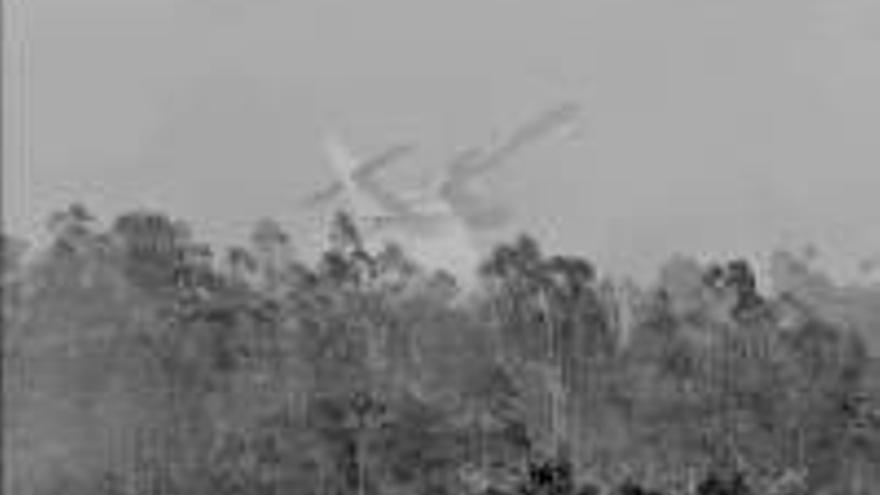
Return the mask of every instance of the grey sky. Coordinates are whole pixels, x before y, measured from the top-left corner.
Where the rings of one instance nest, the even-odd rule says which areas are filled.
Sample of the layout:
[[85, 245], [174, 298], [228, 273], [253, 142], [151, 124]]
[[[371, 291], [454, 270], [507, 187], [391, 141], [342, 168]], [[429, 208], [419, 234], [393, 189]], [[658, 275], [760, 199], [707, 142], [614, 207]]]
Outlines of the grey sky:
[[587, 123], [576, 141], [548, 140], [512, 161], [492, 182], [500, 197], [518, 203], [520, 224], [558, 248], [584, 253], [614, 269], [643, 270], [673, 251], [718, 254], [766, 252], [781, 244], [813, 239], [841, 270], [849, 270], [859, 255], [880, 251], [880, 204], [875, 197], [880, 180], [880, 36], [880, 0], [441, 0], [9, 0], [5, 1], [4, 215], [11, 230], [34, 232], [50, 210], [80, 199], [106, 218], [130, 206], [156, 206], [189, 220], [209, 239], [242, 237], [255, 219], [267, 215], [283, 221], [297, 237], [316, 219], [297, 210], [295, 200], [330, 178], [318, 150], [321, 131], [334, 127], [365, 153], [403, 139], [423, 143], [422, 163], [401, 164], [428, 171], [459, 146], [480, 144], [546, 106], [571, 98], [584, 102]]

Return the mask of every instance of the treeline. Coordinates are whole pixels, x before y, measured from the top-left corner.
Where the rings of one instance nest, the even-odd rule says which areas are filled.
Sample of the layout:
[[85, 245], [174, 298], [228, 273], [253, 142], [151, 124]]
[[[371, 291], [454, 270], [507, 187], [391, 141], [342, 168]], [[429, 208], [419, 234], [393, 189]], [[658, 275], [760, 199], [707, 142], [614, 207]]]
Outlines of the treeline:
[[[868, 291], [855, 298], [810, 272], [809, 265], [791, 255], [778, 255], [780, 291], [760, 292], [753, 269], [742, 259], [706, 264], [679, 257], [666, 265], [651, 288], [616, 282], [602, 275], [588, 259], [547, 253], [528, 235], [498, 246], [480, 267], [481, 291], [463, 293], [449, 274], [424, 272], [397, 246], [370, 253], [349, 218], [339, 215], [330, 234], [330, 247], [316, 263], [299, 260], [290, 237], [274, 221], [259, 222], [247, 244], [217, 254], [185, 225], [159, 212], [131, 212], [104, 227], [83, 206], [75, 205], [51, 217], [52, 244], [35, 254], [10, 237], [3, 237], [4, 423], [4, 489], [13, 494], [359, 494], [572, 493], [576, 490], [635, 490], [636, 485], [665, 493], [733, 493], [706, 488], [714, 476], [750, 486], [753, 493], [873, 493], [880, 484], [880, 368], [867, 343], [879, 298]], [[550, 465], [562, 469], [564, 482], [553, 481]]]

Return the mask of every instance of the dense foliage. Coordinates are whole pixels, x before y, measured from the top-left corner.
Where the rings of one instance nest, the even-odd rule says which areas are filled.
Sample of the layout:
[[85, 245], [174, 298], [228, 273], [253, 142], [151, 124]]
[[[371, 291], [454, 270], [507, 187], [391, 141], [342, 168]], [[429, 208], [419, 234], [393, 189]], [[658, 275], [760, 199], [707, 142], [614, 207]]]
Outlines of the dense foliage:
[[248, 244], [217, 253], [196, 239], [186, 224], [158, 212], [138, 211], [122, 215], [106, 229], [83, 206], [76, 205], [51, 217], [52, 245], [36, 252], [19, 241], [3, 236], [4, 420], [5, 492], [21, 494], [319, 494], [598, 493], [601, 486], [623, 493], [653, 493], [645, 490], [703, 493], [766, 493], [867, 493], [880, 483], [880, 381], [877, 362], [866, 344], [877, 336], [878, 292], [853, 293], [811, 276], [806, 262], [780, 253], [777, 291], [762, 294], [750, 265], [740, 259], [706, 265], [684, 257], [669, 261], [653, 287], [641, 288], [605, 279], [587, 259], [546, 253], [527, 235], [494, 249], [480, 269], [481, 292], [464, 294], [448, 274], [424, 272], [396, 245], [379, 252], [367, 252], [350, 220], [339, 215], [331, 233], [331, 247], [316, 264], [298, 259], [287, 234], [273, 221], [259, 222]]

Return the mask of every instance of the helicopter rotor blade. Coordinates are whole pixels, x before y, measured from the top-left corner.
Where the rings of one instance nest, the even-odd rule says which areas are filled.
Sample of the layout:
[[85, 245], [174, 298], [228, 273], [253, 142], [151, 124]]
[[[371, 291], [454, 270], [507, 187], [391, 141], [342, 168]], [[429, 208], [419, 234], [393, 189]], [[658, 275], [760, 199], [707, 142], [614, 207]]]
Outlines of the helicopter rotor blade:
[[302, 204], [307, 207], [315, 207], [328, 202], [342, 193], [342, 186], [338, 182], [330, 185], [308, 196], [302, 200]]
[[515, 132], [500, 146], [484, 155], [483, 159], [474, 164], [463, 162], [453, 166], [452, 170], [459, 180], [466, 180], [481, 174], [498, 166], [532, 142], [538, 140], [561, 126], [574, 120], [580, 113], [580, 106], [575, 103], [568, 102], [543, 113], [539, 116], [523, 125]]
[[[377, 173], [382, 169], [405, 156], [412, 153], [416, 148], [414, 144], [401, 144], [389, 148], [359, 164], [355, 173], [358, 179], [367, 181], [372, 180], [372, 176]], [[339, 196], [343, 191], [342, 185], [338, 180], [303, 199], [302, 204], [307, 207], [315, 207], [328, 202]]]
[[401, 158], [414, 152], [417, 147], [412, 143], [393, 146], [368, 159], [361, 164], [358, 169], [357, 174], [361, 176], [372, 176], [382, 169], [390, 165]]

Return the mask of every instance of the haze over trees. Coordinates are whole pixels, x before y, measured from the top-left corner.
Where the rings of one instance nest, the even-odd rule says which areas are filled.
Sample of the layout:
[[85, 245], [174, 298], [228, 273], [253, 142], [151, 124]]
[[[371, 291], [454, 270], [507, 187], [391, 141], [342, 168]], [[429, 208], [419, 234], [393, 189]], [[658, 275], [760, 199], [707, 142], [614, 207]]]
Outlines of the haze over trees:
[[[485, 259], [479, 274], [482, 291], [464, 296], [451, 275], [424, 271], [397, 245], [371, 253], [346, 215], [336, 217], [328, 251], [313, 264], [296, 257], [295, 237], [270, 220], [260, 221], [244, 244], [220, 252], [201, 241], [188, 225], [161, 212], [134, 210], [105, 225], [79, 204], [51, 217], [52, 244], [37, 251], [6, 235], [1, 239], [4, 348], [4, 491], [19, 494], [455, 494], [522, 489], [535, 479], [565, 479], [555, 493], [572, 493], [576, 485], [619, 486], [631, 483], [676, 493], [732, 472], [762, 494], [792, 482], [808, 493], [866, 494], [880, 484], [880, 348], [880, 293], [867, 287], [839, 287], [787, 252], [776, 255], [773, 293], [760, 292], [753, 269], [742, 259], [707, 264], [683, 257], [671, 260], [648, 288], [617, 283], [586, 258], [549, 252], [527, 235], [497, 246]], [[548, 474], [535, 467], [549, 458], [569, 471]]]

